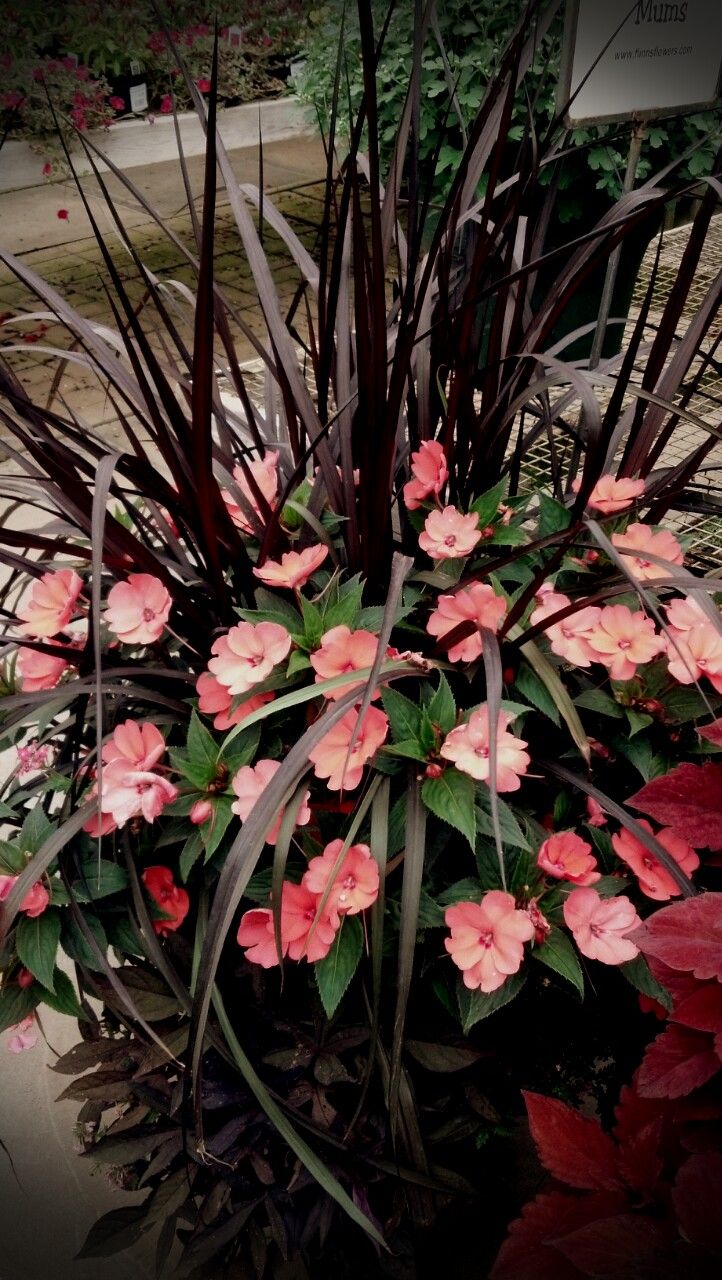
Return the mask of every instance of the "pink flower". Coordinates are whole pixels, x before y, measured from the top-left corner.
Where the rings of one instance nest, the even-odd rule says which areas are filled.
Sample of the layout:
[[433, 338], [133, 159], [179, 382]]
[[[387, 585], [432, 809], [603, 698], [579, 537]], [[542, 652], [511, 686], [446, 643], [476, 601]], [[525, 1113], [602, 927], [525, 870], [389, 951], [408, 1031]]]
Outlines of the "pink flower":
[[448, 907], [445, 912], [445, 920], [451, 935], [445, 942], [446, 950], [462, 973], [464, 986], [490, 993], [502, 986], [508, 976], [518, 971], [523, 961], [523, 944], [534, 937], [535, 927], [528, 913], [516, 908], [514, 897], [509, 893], [493, 890], [483, 896], [481, 903], [464, 902]]
[[588, 958], [615, 965], [624, 963], [635, 958], [639, 948], [625, 936], [635, 930], [641, 922], [631, 901], [625, 895], [604, 899], [591, 887], [579, 887], [570, 893], [563, 906], [564, 920], [573, 935], [580, 952]]
[[47, 768], [52, 761], [53, 755], [53, 748], [48, 744], [42, 744], [35, 740], [31, 740], [25, 744], [16, 748], [18, 758], [17, 775], [21, 776]]
[[[624, 555], [624, 562], [630, 574], [636, 578], [644, 580], [664, 579], [673, 573], [674, 566], [683, 564], [683, 552], [677, 539], [667, 530], [661, 530], [656, 533], [647, 525], [640, 523], [631, 523], [625, 533], [612, 534], [612, 542], [617, 549], [624, 552], [639, 552], [634, 555]], [[667, 562], [666, 564], [659, 564], [647, 558], [647, 552]]]
[[110, 815], [117, 826], [121, 827], [132, 818], [141, 817], [151, 824], [177, 796], [177, 788], [163, 777], [148, 770], [135, 769], [125, 761], [117, 758], [103, 770], [100, 803], [102, 813]]
[[689, 596], [682, 598], [676, 597], [665, 606], [670, 628], [675, 632], [684, 633], [701, 624], [708, 624], [710, 620], [702, 607], [694, 597]]
[[601, 827], [606, 826], [608, 820], [604, 811], [594, 797], [588, 796], [586, 800], [587, 822], [588, 826]]
[[41, 578], [34, 581], [29, 596], [18, 609], [17, 616], [24, 623], [23, 630], [25, 634], [38, 638], [53, 637], [59, 632], [64, 630], [74, 614], [77, 600], [83, 585], [81, 578], [72, 570], [44, 573]]
[[190, 900], [187, 891], [174, 883], [173, 872], [166, 866], [152, 866], [145, 869], [141, 877], [146, 890], [151, 898], [167, 918], [153, 920], [153, 928], [158, 935], [163, 936], [178, 929], [187, 915], [190, 907]]
[[474, 513], [465, 515], [452, 506], [447, 506], [440, 510], [432, 511], [426, 519], [424, 529], [419, 538], [419, 545], [433, 560], [441, 560], [465, 557], [473, 550], [481, 537], [481, 533], [478, 527], [478, 516]]
[[[470, 587], [458, 591], [454, 594], [440, 596], [437, 601], [437, 607], [432, 613], [427, 624], [428, 633], [441, 639], [466, 621], [473, 621], [476, 627], [496, 632], [506, 612], [506, 600], [497, 594], [489, 584], [473, 583]], [[478, 630], [450, 647], [448, 653], [449, 662], [472, 662], [481, 656], [484, 647]]]
[[[320, 648], [310, 655], [310, 660], [316, 674], [316, 683], [333, 678], [342, 674], [372, 667], [378, 650], [378, 637], [372, 633], [365, 630], [351, 631], [347, 625], [340, 625], [331, 629], [323, 636]], [[366, 681], [351, 681], [333, 689], [324, 691], [324, 696], [333, 702], [355, 688], [361, 689]]]
[[[379, 888], [379, 868], [366, 844], [349, 845], [333, 881], [326, 903], [326, 908], [331, 916], [354, 915], [366, 909], [377, 900]], [[320, 898], [326, 890], [339, 855], [343, 847], [343, 841], [337, 838], [326, 846], [322, 855], [311, 859], [301, 883], [313, 894]]]
[[[50, 902], [50, 894], [42, 881], [37, 881], [26, 894], [19, 906], [19, 910], [23, 912], [30, 918], [36, 918], [43, 914]], [[19, 877], [14, 875], [4, 875], [0, 876], [0, 902], [6, 901], [15, 883]]]
[[189, 819], [192, 824], [197, 826], [204, 825], [213, 815], [213, 807], [210, 800], [202, 799], [195, 802], [192, 807], [189, 814]]
[[212, 652], [215, 656], [208, 662], [209, 670], [233, 696], [246, 693], [269, 676], [275, 666], [286, 658], [291, 648], [291, 637], [284, 627], [276, 623], [264, 622], [253, 624], [243, 621], [234, 626], [226, 635], [213, 642]]
[[[562, 620], [544, 627], [544, 631], [549, 641], [552, 651], [565, 661], [579, 667], [589, 667], [592, 661], [598, 660], [589, 643], [590, 633], [598, 626], [601, 610], [595, 606], [587, 606], [579, 609]], [[570, 598], [551, 589], [537, 595], [540, 602], [530, 616], [530, 625], [535, 627], [572, 604]]]
[[19, 970], [16, 981], [19, 988], [26, 989], [33, 985], [34, 979], [34, 975], [26, 968], [24, 967]]
[[51, 162], [47, 161], [42, 165], [42, 175], [45, 177], [49, 177], [53, 170], [53, 166]]
[[573, 832], [566, 831], [553, 834], [541, 845], [537, 857], [537, 865], [554, 878], [565, 880], [578, 885], [590, 885], [601, 878], [591, 845]]
[[131, 574], [125, 582], [116, 583], [111, 589], [108, 596], [108, 607], [104, 616], [109, 629], [124, 643], [146, 645], [156, 642], [162, 635], [172, 607], [171, 596], [161, 581], [152, 574]]
[[[616, 855], [629, 866], [638, 879], [640, 889], [648, 897], [662, 902], [681, 894], [681, 890], [667, 870], [660, 864], [651, 851], [626, 829], [622, 829], [619, 833], [612, 836], [612, 842]], [[689, 877], [699, 866], [699, 857], [693, 848], [671, 828], [665, 828], [656, 833], [656, 839]], [[638, 820], [641, 828], [653, 835], [652, 826], [645, 820]]]
[[[281, 901], [281, 955], [296, 960], [304, 958], [312, 963], [327, 956], [336, 935], [337, 926], [326, 909], [313, 927], [317, 912], [318, 899], [301, 884], [284, 882]], [[245, 913], [240, 922], [237, 937], [238, 944], [246, 948], [246, 959], [269, 969], [280, 962], [274, 937], [273, 912], [267, 908], [256, 908]]]
[[[455, 764], [457, 768], [478, 780], [488, 782], [490, 777], [489, 712], [487, 703], [472, 713], [467, 723], [452, 730], [446, 738], [440, 750], [441, 756]], [[506, 792], [520, 789], [520, 776], [526, 773], [530, 762], [530, 757], [524, 749], [527, 743], [507, 733], [507, 727], [515, 717], [501, 710], [498, 717], [496, 785], [499, 792]]]
[[161, 114], [168, 114], [173, 112], [173, 106], [172, 99], [170, 94], [166, 94], [162, 96], [159, 109]]
[[163, 736], [155, 725], [150, 722], [139, 722], [129, 719], [116, 727], [110, 741], [104, 744], [102, 750], [102, 757], [105, 764], [120, 762], [137, 770], [151, 770], [165, 754], [166, 746]]
[[361, 781], [364, 766], [373, 756], [385, 740], [388, 729], [388, 718], [379, 708], [368, 707], [357, 735], [352, 752], [348, 757], [348, 749], [358, 722], [358, 713], [352, 709], [327, 733], [309, 754], [309, 758], [315, 767], [315, 776], [327, 780], [328, 789], [334, 791], [355, 789]]
[[633, 678], [636, 672], [636, 666], [650, 661], [665, 650], [664, 641], [656, 634], [653, 621], [640, 611], [632, 612], [626, 605], [611, 605], [602, 608], [597, 626], [589, 634], [588, 641], [596, 660], [607, 667], [613, 679], [621, 681]]
[[211, 82], [205, 78], [201, 78], [196, 81], [196, 86], [200, 93], [209, 93], [211, 88]]
[[30, 648], [22, 647], [18, 650], [17, 661], [17, 672], [20, 677], [23, 692], [45, 691], [55, 687], [68, 668], [68, 664], [65, 658], [59, 657]]
[[267, 585], [295, 590], [303, 586], [324, 561], [328, 554], [328, 548], [324, 545], [316, 545], [297, 552], [293, 551], [282, 554], [280, 562], [269, 560], [265, 561], [262, 567], [253, 569], [253, 574]]
[[38, 1038], [34, 1014], [30, 1014], [19, 1023], [8, 1028], [11, 1034], [7, 1044], [7, 1049], [10, 1053], [17, 1054], [33, 1048], [37, 1043]]
[[[271, 508], [275, 507], [278, 485], [277, 465], [279, 456], [278, 452], [268, 451], [262, 459], [254, 459], [245, 463], [261, 493]], [[254, 533], [256, 528], [244, 511], [234, 500], [229, 492], [223, 490], [223, 497], [232, 520], [243, 532]], [[262, 524], [263, 518], [256, 496], [252, 491], [244, 469], [238, 464], [233, 471], [234, 480]]]
[[111, 96], [108, 101], [111, 108], [117, 111], [123, 111], [125, 108], [125, 101], [122, 97], [116, 96]]
[[681, 684], [690, 684], [706, 676], [717, 692], [722, 692], [722, 632], [710, 621], [706, 620], [683, 631], [672, 630], [672, 637], [666, 638], [666, 647], [670, 674]]
[[205, 714], [214, 714], [214, 727], [221, 731], [226, 731], [236, 724], [240, 723], [257, 709], [274, 699], [274, 693], [269, 691], [252, 695], [240, 704], [235, 711], [231, 711], [233, 697], [228, 689], [218, 681], [212, 673], [204, 672], [198, 677], [196, 688], [199, 698], [199, 710]]
[[[643, 480], [634, 480], [630, 478], [616, 478], [609, 473], [601, 476], [591, 493], [587, 501], [587, 506], [595, 509], [606, 515], [616, 514], [628, 508], [635, 499], [644, 493], [645, 485]], [[572, 483], [572, 488], [575, 493], [581, 488], [581, 477]]]
[[414, 478], [405, 484], [403, 490], [405, 504], [409, 510], [417, 509], [430, 495], [438, 496], [446, 483], [448, 476], [448, 467], [442, 445], [436, 441], [423, 441], [418, 452], [411, 454], [411, 468]]
[[[231, 809], [244, 821], [248, 818], [256, 803], [273, 777], [281, 766], [280, 761], [260, 758], [254, 766], [242, 766], [232, 779], [232, 787], [237, 798]], [[296, 825], [305, 825], [310, 821], [311, 813], [308, 803], [310, 793], [306, 790], [296, 818]], [[285, 810], [281, 807], [273, 824], [266, 834], [266, 842], [275, 846], [279, 833]]]

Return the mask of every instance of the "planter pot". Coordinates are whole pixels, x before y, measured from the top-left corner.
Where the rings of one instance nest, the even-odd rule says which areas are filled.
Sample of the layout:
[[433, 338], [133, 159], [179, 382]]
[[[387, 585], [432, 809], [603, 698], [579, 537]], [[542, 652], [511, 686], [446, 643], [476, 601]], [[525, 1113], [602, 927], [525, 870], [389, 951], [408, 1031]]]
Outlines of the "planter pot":
[[[228, 150], [258, 146], [259, 135], [265, 143], [315, 134], [316, 130], [309, 111], [295, 96], [241, 104], [219, 113], [219, 131], [224, 144]], [[169, 161], [178, 157], [173, 116], [156, 115], [152, 124], [146, 119], [131, 119], [119, 121], [106, 132], [101, 131], [91, 135], [93, 142], [122, 170]], [[28, 140], [9, 140], [0, 151], [0, 193], [44, 185], [41, 172], [42, 158]], [[197, 115], [189, 111], [178, 116], [183, 150], [188, 157], [204, 152], [205, 136]], [[80, 174], [92, 172], [81, 147], [77, 147], [73, 157]]]

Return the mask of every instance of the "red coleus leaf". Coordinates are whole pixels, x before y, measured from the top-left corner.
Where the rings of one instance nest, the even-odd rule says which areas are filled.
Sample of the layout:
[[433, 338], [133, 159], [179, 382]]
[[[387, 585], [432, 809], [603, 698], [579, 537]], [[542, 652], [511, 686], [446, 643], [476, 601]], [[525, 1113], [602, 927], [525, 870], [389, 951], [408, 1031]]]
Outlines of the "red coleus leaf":
[[722, 1184], [722, 1155], [717, 1151], [692, 1156], [682, 1167], [677, 1175], [672, 1193], [672, 1199], [681, 1234], [692, 1243], [717, 1255], [722, 1254], [722, 1217], [719, 1206], [720, 1188]]
[[620, 1172], [629, 1186], [648, 1202], [653, 1198], [663, 1167], [663, 1161], [660, 1148], [663, 1125], [663, 1117], [659, 1114], [655, 1119], [637, 1131], [620, 1149], [618, 1159]]
[[720, 1062], [713, 1048], [713, 1041], [709, 1034], [693, 1031], [671, 1024], [648, 1048], [637, 1075], [637, 1088], [643, 1098], [682, 1098], [702, 1085], [720, 1070]]
[[672, 827], [695, 848], [708, 848], [713, 851], [722, 851], [722, 765], [714, 763], [699, 765], [683, 763], [664, 776], [653, 779], [629, 799], [628, 803], [654, 819], [663, 826]]
[[640, 1214], [624, 1213], [616, 1216], [591, 1222], [554, 1241], [557, 1248], [584, 1276], [599, 1277], [613, 1277], [617, 1280], [633, 1280], [637, 1277], [677, 1276], [680, 1272], [670, 1269], [668, 1254], [675, 1235], [670, 1225]]
[[722, 984], [715, 981], [697, 985], [697, 989], [686, 997], [675, 1009], [672, 1015], [673, 1020], [695, 1030], [710, 1032], [716, 1035], [722, 1034]]
[[709, 724], [698, 728], [699, 736], [709, 741], [718, 746], [722, 746], [722, 718], [718, 718]]
[[524, 1096], [528, 1114], [530, 1128], [541, 1162], [553, 1176], [575, 1188], [613, 1190], [621, 1186], [616, 1164], [616, 1146], [596, 1120], [586, 1117], [559, 1101], [536, 1093], [525, 1091]]
[[588, 1223], [617, 1214], [626, 1207], [624, 1199], [619, 1193], [599, 1192], [580, 1197], [557, 1192], [540, 1195], [525, 1205], [521, 1216], [509, 1226], [509, 1235], [503, 1244], [490, 1273], [490, 1280], [579, 1280], [584, 1273], [562, 1256], [548, 1241], [558, 1236], [567, 1234]]
[[655, 913], [632, 935], [636, 944], [644, 954], [655, 957], [674, 969], [692, 972], [696, 978], [704, 980], [714, 978], [722, 980], [722, 893], [705, 893], [661, 909]]

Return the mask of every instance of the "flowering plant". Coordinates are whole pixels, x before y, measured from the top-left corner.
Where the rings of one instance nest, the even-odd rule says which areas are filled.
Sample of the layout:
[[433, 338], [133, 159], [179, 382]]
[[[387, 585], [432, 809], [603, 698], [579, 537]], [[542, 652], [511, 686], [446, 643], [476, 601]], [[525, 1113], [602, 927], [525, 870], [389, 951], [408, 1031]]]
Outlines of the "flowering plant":
[[[3, 730], [19, 759], [3, 793], [1, 1018], [15, 1051], [27, 1046], [44, 1005], [79, 1018], [84, 1039], [55, 1069], [75, 1076], [68, 1095], [83, 1099], [89, 1153], [151, 1189], [144, 1202], [90, 1234], [86, 1254], [126, 1245], [161, 1221], [160, 1260], [179, 1238], [185, 1275], [232, 1246], [263, 1276], [290, 1253], [361, 1275], [374, 1246], [408, 1250], [411, 1226], [430, 1225], [453, 1197], [487, 1189], [484, 1149], [502, 1141], [516, 1084], [549, 1089], [563, 1045], [567, 1091], [590, 1077], [594, 1026], [614, 1037], [623, 1008], [634, 1054], [646, 1037], [636, 997], [668, 999], [642, 945], [659, 905], [713, 888], [722, 798], [718, 752], [722, 654], [717, 578], [694, 573], [677, 523], [680, 492], [716, 441], [709, 431], [673, 469], [654, 470], [706, 367], [699, 353], [722, 288], [716, 281], [682, 345], [674, 335], [717, 195], [702, 201], [676, 289], [643, 347], [645, 308], [625, 351], [594, 372], [543, 350], [560, 308], [627, 226], [673, 197], [653, 184], [602, 222], [540, 304], [533, 288], [546, 198], [529, 214], [540, 156], [535, 146], [520, 156], [520, 181], [494, 195], [502, 106], [540, 33], [521, 24], [478, 121], [441, 220], [428, 229], [410, 165], [410, 211], [401, 226], [394, 187], [382, 188], [373, 144], [368, 160], [353, 149], [335, 186], [330, 174], [319, 264], [275, 208], [268, 214], [306, 281], [308, 331], [281, 313], [251, 209], [268, 199], [237, 185], [215, 130], [217, 65], [212, 66], [203, 225], [198, 228], [197, 297], [185, 331], [137, 254], [133, 257], [166, 334], [160, 359], [107, 253], [106, 268], [127, 323], [112, 341], [65, 305], [61, 315], [116, 404], [128, 448], [114, 452], [74, 420], [29, 402], [9, 364], [0, 368], [6, 428], [30, 458], [19, 492], [54, 521], [49, 529], [0, 528], [7, 567]], [[230, 304], [212, 281], [216, 164], [220, 167], [254, 276], [267, 331], [265, 403], [255, 403], [233, 347]], [[523, 467], [543, 434], [554, 441], [548, 484], [530, 484]], [[369, 83], [368, 121], [373, 121], [374, 34], [368, 5], [360, 3]], [[462, 227], [469, 231], [469, 269], [461, 283], [450, 268]], [[350, 1259], [339, 1209], [360, 1228], [358, 1259]], [[495, 300], [480, 362], [479, 298]], [[46, 298], [44, 284], [2, 250], [17, 275]], [[480, 206], [476, 189], [488, 161], [491, 184]], [[567, 1030], [571, 1011], [580, 1043], [578, 1062]], [[408, 139], [408, 120], [398, 139], [399, 175]], [[206, 109], [189, 73], [185, 83], [201, 114]], [[631, 375], [644, 348], [645, 386]], [[387, 276], [399, 267], [398, 290], [387, 298]], [[681, 809], [680, 769], [693, 813]]]

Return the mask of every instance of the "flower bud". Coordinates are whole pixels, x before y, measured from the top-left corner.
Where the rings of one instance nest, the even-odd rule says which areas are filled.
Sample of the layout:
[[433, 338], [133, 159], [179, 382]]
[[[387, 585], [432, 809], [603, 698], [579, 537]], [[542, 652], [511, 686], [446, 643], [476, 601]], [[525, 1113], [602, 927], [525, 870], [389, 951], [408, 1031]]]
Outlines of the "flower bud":
[[213, 807], [210, 801], [204, 799], [195, 802], [190, 812], [190, 820], [194, 825], [199, 826], [204, 824], [211, 818], [213, 811]]
[[424, 772], [424, 776], [428, 779], [436, 779], [442, 776], [443, 770], [442, 766], [437, 763], [429, 763]]
[[17, 977], [17, 984], [21, 989], [25, 989], [31, 986], [34, 980], [33, 974], [26, 968], [21, 968]]

